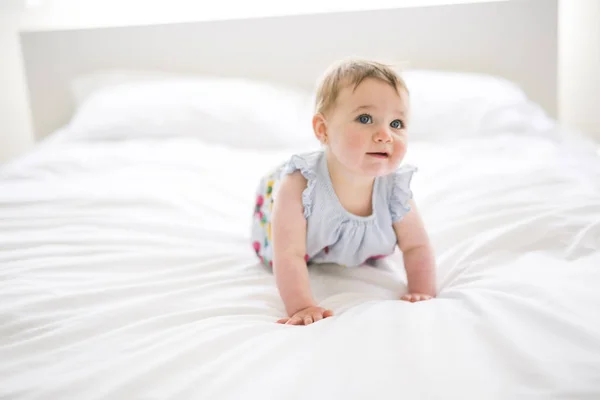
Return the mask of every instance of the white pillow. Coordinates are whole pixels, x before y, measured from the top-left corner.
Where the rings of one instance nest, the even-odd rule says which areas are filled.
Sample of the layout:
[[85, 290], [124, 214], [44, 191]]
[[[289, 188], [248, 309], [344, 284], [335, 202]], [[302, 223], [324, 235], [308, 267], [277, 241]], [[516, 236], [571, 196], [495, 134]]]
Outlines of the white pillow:
[[[290, 148], [307, 149], [319, 146], [310, 127], [315, 95], [295, 88], [238, 78], [194, 77], [147, 71], [110, 71], [83, 76], [72, 82], [72, 91], [79, 107], [69, 126], [69, 136], [83, 139], [110, 140], [140, 138], [160, 138], [176, 136], [195, 136], [207, 142], [245, 148], [285, 149]], [[518, 133], [544, 132], [556, 126], [538, 105], [530, 101], [522, 89], [513, 82], [492, 75], [426, 70], [409, 70], [402, 73], [410, 92], [412, 117], [409, 127], [410, 140], [444, 140], [509, 132]]]
[[77, 138], [85, 140], [117, 140], [141, 138], [160, 138], [182, 136], [198, 137], [207, 143], [222, 144], [240, 148], [306, 148], [318, 146], [312, 130], [311, 121], [313, 106], [313, 97], [308, 93], [294, 88], [238, 78], [196, 77], [170, 76], [166, 74], [139, 73], [136, 77], [116, 75], [98, 75], [87, 80], [81, 79], [75, 82], [74, 93], [81, 103], [68, 127], [70, 139]]
[[78, 76], [70, 82], [70, 89], [78, 109], [91, 95], [101, 90], [113, 86], [148, 81], [162, 81], [180, 78], [185, 78], [185, 76], [162, 71], [130, 70], [110, 70], [106, 71], [103, 70]]
[[496, 76], [481, 74], [424, 70], [410, 70], [402, 73], [410, 93], [411, 109], [411, 120], [409, 126], [409, 139], [414, 140], [429, 139], [436, 140], [485, 135], [507, 132], [517, 133], [547, 130], [554, 126], [554, 121], [548, 118], [540, 106], [529, 100], [524, 91], [513, 82]]

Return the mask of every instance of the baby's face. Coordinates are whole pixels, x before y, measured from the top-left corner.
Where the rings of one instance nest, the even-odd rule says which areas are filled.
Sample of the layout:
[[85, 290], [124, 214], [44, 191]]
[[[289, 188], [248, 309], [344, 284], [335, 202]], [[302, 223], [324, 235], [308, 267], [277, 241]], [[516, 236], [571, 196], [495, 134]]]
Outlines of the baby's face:
[[408, 95], [402, 88], [399, 94], [387, 83], [375, 78], [366, 78], [354, 91], [352, 87], [345, 87], [340, 93], [333, 109], [327, 116], [327, 134], [330, 153], [349, 171], [360, 175], [379, 176], [393, 172], [398, 167], [406, 152], [406, 126], [408, 115]]

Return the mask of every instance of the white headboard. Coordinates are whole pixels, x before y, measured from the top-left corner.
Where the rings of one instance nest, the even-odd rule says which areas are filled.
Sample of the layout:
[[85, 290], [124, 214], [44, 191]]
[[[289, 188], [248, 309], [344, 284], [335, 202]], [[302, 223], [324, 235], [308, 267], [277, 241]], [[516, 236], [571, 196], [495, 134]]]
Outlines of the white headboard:
[[405, 64], [410, 68], [417, 68], [489, 73], [507, 78], [521, 85], [532, 99], [542, 105], [551, 116], [557, 116], [557, 0], [520, 0], [383, 10], [335, 13], [250, 19], [53, 31], [32, 31], [20, 33], [35, 134], [39, 140], [68, 122], [74, 110], [74, 101], [69, 91], [69, 81], [77, 75], [104, 69], [136, 69], [266, 79], [312, 89], [318, 76], [329, 62], [348, 56], [372, 57]]

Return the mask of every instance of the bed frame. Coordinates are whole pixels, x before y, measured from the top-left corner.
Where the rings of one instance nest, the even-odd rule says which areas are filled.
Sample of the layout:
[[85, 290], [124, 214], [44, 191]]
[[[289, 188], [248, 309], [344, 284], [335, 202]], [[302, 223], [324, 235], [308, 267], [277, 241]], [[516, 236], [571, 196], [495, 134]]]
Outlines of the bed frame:
[[244, 77], [270, 80], [312, 89], [319, 74], [326, 65], [336, 59], [349, 56], [372, 57], [399, 64], [403, 67], [486, 73], [505, 77], [517, 83], [554, 118], [557, 112], [557, 25], [558, 0], [521, 0], [435, 6], [216, 21], [206, 21], [152, 25], [65, 30], [25, 31], [20, 34], [35, 136], [41, 139], [67, 123], [76, 108], [68, 83], [78, 75], [105, 69], [133, 69], [166, 71], [177, 73]]

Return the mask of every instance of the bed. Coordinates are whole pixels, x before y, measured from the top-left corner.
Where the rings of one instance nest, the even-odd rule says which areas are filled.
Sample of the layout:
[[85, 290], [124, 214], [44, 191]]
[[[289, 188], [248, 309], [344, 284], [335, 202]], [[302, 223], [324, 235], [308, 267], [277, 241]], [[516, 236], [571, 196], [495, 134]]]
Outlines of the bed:
[[[335, 310], [336, 316], [304, 328], [274, 323], [285, 314], [271, 272], [259, 266], [249, 242], [249, 226], [258, 176], [296, 151], [317, 147], [304, 120], [310, 112], [311, 94], [302, 83], [317, 78], [311, 68], [326, 60], [319, 51], [308, 68], [294, 72], [296, 79], [267, 79], [252, 68], [217, 74], [156, 67], [149, 48], [113, 64], [120, 45], [99, 51], [104, 62], [63, 55], [85, 53], [86, 39], [110, 41], [118, 31], [124, 44], [146, 32], [171, 40], [182, 27], [148, 27], [25, 33], [23, 41], [36, 133], [42, 140], [34, 150], [0, 169], [0, 399], [365, 399], [599, 399], [600, 393], [600, 164], [596, 144], [560, 126], [553, 117], [555, 97], [532, 77], [555, 75], [555, 67], [525, 65], [512, 77], [487, 69], [451, 71], [417, 56], [405, 72], [415, 114], [406, 162], [420, 167], [412, 185], [437, 255], [439, 296], [431, 301], [413, 304], [396, 300], [407, 290], [400, 253], [383, 260], [380, 266], [349, 269], [334, 265], [311, 266], [311, 285], [320, 303]], [[549, 2], [531, 1], [441, 7], [445, 14], [487, 17], [490, 37], [496, 14], [543, 20]], [[362, 17], [374, 24], [382, 18], [430, 19], [440, 8], [265, 19], [262, 23], [290, 26], [288, 34], [305, 21], [348, 21]], [[221, 29], [228, 32], [230, 21], [186, 25], [185, 29]], [[516, 46], [516, 53], [538, 43], [535, 31]], [[456, 19], [448, 18], [439, 28], [458, 36]], [[469, 52], [470, 61], [493, 57], [478, 50]], [[45, 53], [45, 69], [36, 64]]]

